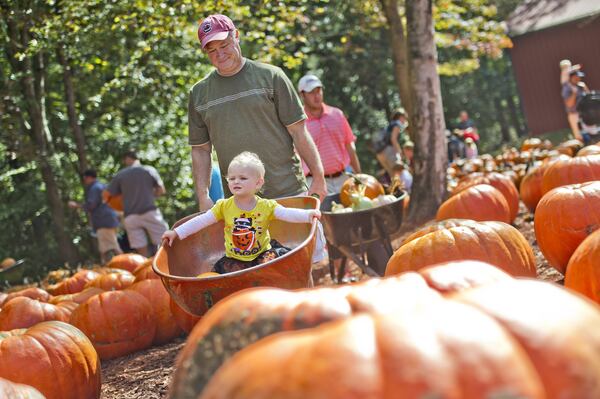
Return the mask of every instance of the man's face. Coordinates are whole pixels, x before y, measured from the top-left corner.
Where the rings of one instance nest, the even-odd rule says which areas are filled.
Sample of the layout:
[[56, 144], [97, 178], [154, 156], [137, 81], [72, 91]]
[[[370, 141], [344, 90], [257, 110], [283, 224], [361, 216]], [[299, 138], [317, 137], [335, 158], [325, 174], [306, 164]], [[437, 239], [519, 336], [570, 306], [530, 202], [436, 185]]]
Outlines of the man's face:
[[204, 50], [208, 57], [211, 63], [221, 74], [226, 75], [237, 72], [241, 66], [243, 59], [237, 36], [238, 36], [237, 30], [224, 40], [215, 40], [210, 42], [205, 46]]
[[83, 181], [84, 185], [88, 186], [88, 185], [92, 184], [95, 180], [95, 178], [91, 176], [83, 176]]
[[460, 120], [463, 121], [467, 121], [468, 119], [468, 113], [463, 111], [463, 112], [460, 113]]
[[314, 109], [322, 107], [323, 99], [323, 92], [321, 87], [318, 87], [309, 92], [302, 91], [302, 97], [305, 104], [308, 108], [314, 108]]
[[577, 83], [579, 83], [581, 79], [578, 75], [574, 74], [570, 76], [570, 81], [573, 85], [577, 85]]

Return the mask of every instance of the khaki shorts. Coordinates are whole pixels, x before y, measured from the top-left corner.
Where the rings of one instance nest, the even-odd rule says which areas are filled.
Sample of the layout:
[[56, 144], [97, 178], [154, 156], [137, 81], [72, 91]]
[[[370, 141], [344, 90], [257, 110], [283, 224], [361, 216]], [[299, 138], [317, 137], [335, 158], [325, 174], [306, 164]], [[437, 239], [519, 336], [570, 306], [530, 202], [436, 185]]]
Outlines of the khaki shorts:
[[155, 245], [160, 244], [162, 234], [168, 229], [168, 225], [164, 220], [160, 210], [156, 209], [142, 214], [131, 214], [124, 218], [124, 226], [127, 233], [130, 246], [135, 249], [145, 248], [148, 244], [147, 235], [150, 236], [151, 242]]
[[98, 243], [99, 251], [101, 254], [111, 250], [113, 250], [118, 253], [120, 253], [121, 249], [118, 243], [117, 238], [117, 228], [98, 228], [96, 232]]
[[388, 145], [384, 150], [376, 154], [376, 157], [379, 162], [386, 171], [390, 177], [393, 175], [394, 166], [402, 162], [400, 155], [396, 151], [392, 145]]

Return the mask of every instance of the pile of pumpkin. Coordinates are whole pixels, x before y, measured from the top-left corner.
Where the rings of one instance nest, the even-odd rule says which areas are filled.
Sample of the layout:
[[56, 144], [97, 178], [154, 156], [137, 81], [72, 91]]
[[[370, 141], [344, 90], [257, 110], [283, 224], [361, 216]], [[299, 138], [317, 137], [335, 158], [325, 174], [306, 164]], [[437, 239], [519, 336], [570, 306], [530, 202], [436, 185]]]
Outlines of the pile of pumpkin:
[[[438, 211], [437, 220], [407, 237], [387, 263], [386, 278], [369, 280], [350, 286], [294, 291], [260, 288], [237, 293], [220, 302], [196, 325], [180, 355], [171, 388], [171, 398], [304, 398], [309, 397], [350, 398], [445, 397], [452, 398], [512, 397], [543, 398], [600, 398], [600, 267], [600, 231], [600, 195], [600, 155], [587, 155], [596, 148], [578, 149], [579, 143], [570, 142], [559, 146], [561, 151], [546, 148], [533, 140], [533, 146], [497, 159], [487, 156], [448, 175], [451, 195]], [[535, 279], [537, 273], [534, 253], [527, 239], [511, 224], [517, 215], [520, 198], [535, 214], [535, 229], [539, 247], [551, 265], [566, 274], [565, 287]], [[532, 189], [540, 194], [532, 201], [527, 194]]]
[[340, 191], [339, 199], [340, 203], [332, 202], [331, 213], [343, 213], [361, 211], [392, 203], [398, 199], [393, 193], [400, 193], [401, 187], [393, 184], [388, 187], [387, 194], [383, 185], [373, 176], [366, 174], [353, 174], [344, 182]]
[[43, 289], [33, 287], [11, 293], [0, 293], [0, 380], [0, 397], [20, 397], [12, 391], [26, 390], [31, 388], [13, 387], [11, 383], [26, 384], [36, 389], [47, 398], [74, 399], [96, 398], [100, 396], [101, 373], [100, 360], [116, 358], [155, 345], [163, 344], [191, 330], [198, 319], [186, 313], [171, 299], [162, 283], [151, 267], [151, 260], [136, 254], [123, 254], [115, 257], [104, 267], [93, 270], [79, 270], [73, 275]]

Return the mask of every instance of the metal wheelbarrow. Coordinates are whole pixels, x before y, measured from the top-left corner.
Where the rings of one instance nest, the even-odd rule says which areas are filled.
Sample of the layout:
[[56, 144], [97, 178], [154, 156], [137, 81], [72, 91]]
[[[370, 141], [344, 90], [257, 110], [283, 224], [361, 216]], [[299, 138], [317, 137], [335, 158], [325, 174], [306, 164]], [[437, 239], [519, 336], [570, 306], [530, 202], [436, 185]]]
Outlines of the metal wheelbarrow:
[[0, 269], [0, 286], [6, 286], [18, 284], [22, 282], [25, 269], [25, 259], [21, 259], [17, 261], [10, 267], [4, 269]]
[[[325, 198], [321, 206], [322, 216], [321, 220], [323, 225], [328, 248], [330, 273], [333, 280], [340, 282], [345, 273], [345, 269], [348, 258], [355, 262], [368, 276], [383, 276], [388, 261], [393, 253], [391, 238], [399, 232], [403, 220], [404, 202], [407, 193], [403, 192], [394, 202], [369, 209], [344, 213], [331, 213], [332, 202], [340, 203], [339, 194], [330, 195]], [[342, 261], [337, 277], [333, 263], [334, 259], [341, 259]]]
[[[225, 253], [222, 222], [214, 224], [183, 240], [175, 240], [172, 247], [161, 246], [156, 254], [152, 267], [159, 276], [170, 295], [179, 306], [192, 315], [201, 316], [218, 301], [235, 292], [246, 288], [266, 286], [290, 289], [306, 288], [312, 285], [311, 267], [317, 227], [317, 220], [310, 223], [289, 223], [274, 219], [269, 226], [270, 236], [293, 250], [273, 260], [247, 269], [221, 275], [202, 278], [195, 277], [200, 274], [211, 271], [214, 265]], [[307, 209], [318, 209], [320, 201], [313, 197], [289, 197], [276, 200], [283, 206]], [[176, 222], [173, 227], [177, 226], [196, 215], [191, 215]]]

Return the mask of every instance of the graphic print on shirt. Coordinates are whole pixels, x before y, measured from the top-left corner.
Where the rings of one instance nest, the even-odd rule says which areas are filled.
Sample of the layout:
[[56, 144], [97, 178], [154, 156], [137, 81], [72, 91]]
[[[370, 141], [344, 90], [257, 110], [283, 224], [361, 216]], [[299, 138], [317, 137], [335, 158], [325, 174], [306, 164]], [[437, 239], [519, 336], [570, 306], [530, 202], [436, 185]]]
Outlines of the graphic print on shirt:
[[[257, 239], [257, 234], [260, 234], [253, 225], [253, 220], [257, 220], [249, 215], [242, 214], [240, 217], [234, 217], [233, 221], [232, 242], [234, 246], [233, 250], [234, 252], [245, 256], [255, 254], [259, 252], [261, 248], [260, 242]], [[258, 230], [262, 230], [259, 226]]]

